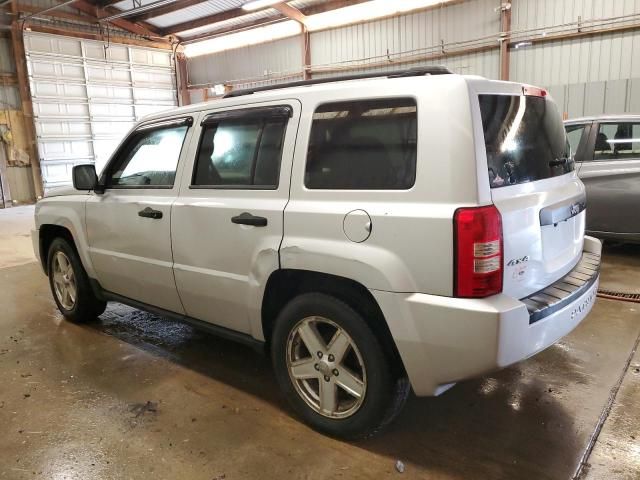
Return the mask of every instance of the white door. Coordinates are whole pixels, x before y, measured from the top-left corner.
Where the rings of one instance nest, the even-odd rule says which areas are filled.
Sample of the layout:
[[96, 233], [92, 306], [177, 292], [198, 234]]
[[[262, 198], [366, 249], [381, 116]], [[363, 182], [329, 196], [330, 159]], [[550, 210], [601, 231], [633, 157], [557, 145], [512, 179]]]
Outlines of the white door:
[[122, 139], [136, 122], [146, 115], [173, 107], [177, 104], [175, 66], [172, 51], [25, 31], [25, 48], [37, 141], [45, 189], [70, 184], [72, 167], [78, 164], [95, 163], [97, 171], [101, 170]]
[[283, 212], [288, 200], [291, 166], [297, 126], [300, 114], [300, 104], [296, 101], [281, 101], [243, 106], [232, 110], [206, 112], [198, 132], [199, 146], [192, 166], [186, 165], [180, 195], [172, 208], [172, 231], [175, 279], [187, 315], [243, 333], [252, 333], [259, 337], [259, 328], [250, 328], [259, 324], [261, 299], [265, 284], [271, 273], [279, 267], [279, 248], [283, 234]]
[[101, 176], [100, 183], [104, 185], [104, 193], [92, 195], [86, 205], [86, 218], [90, 255], [99, 283], [107, 291], [173, 312], [184, 313], [176, 288], [172, 266], [173, 262], [171, 246], [171, 206], [177, 197], [178, 189], [177, 169], [192, 118], [180, 118], [169, 121], [147, 124], [140, 127], [126, 139]]

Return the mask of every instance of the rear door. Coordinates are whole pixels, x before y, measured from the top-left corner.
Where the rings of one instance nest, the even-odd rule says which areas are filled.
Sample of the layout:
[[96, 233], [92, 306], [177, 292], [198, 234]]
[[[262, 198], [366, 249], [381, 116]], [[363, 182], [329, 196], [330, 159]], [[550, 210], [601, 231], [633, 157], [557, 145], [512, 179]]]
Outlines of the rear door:
[[252, 333], [259, 339], [261, 328], [252, 329], [252, 325], [261, 325], [260, 318], [262, 294], [269, 275], [279, 267], [279, 249], [283, 234], [283, 212], [289, 198], [290, 175], [298, 123], [301, 107], [297, 99], [249, 105], [223, 110], [217, 109], [205, 112], [201, 123], [193, 133], [199, 137], [198, 147], [192, 161], [186, 165], [180, 195], [172, 209], [172, 240], [175, 278], [180, 297], [189, 316], [243, 333]]
[[570, 271], [580, 259], [583, 245], [585, 196], [584, 186], [577, 177], [561, 117], [553, 101], [544, 90], [512, 84], [493, 83], [493, 89], [478, 94], [482, 128], [482, 141], [486, 153], [488, 177], [492, 200], [502, 215], [504, 251], [504, 292], [516, 298], [523, 298], [546, 287]]
[[635, 120], [604, 121], [594, 125], [588, 152], [578, 166], [579, 175], [586, 187], [589, 205], [587, 213], [587, 230], [602, 235], [613, 234], [622, 238], [640, 235], [640, 216], [633, 214], [640, 203], [640, 119]]

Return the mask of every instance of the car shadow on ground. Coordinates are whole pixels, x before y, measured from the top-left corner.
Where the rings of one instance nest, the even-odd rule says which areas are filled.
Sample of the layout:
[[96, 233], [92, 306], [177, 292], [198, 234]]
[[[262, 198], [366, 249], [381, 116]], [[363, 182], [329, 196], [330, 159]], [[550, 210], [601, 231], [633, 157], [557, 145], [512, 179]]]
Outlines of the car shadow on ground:
[[627, 258], [632, 257], [636, 257], [640, 256], [640, 243], [625, 243], [606, 240], [603, 243], [603, 250], [604, 254], [607, 254], [624, 256]]
[[[541, 371], [551, 368], [558, 377], [566, 378], [568, 382], [587, 383], [569, 354], [561, 348], [552, 347], [541, 355], [515, 366], [480, 379], [463, 382], [438, 398], [417, 398], [412, 396], [400, 417], [386, 432], [372, 439], [354, 443], [359, 448], [455, 476], [482, 478], [568, 478], [573, 474], [585, 447], [586, 440], [577, 438], [575, 422], [553, 392], [539, 377]], [[189, 326], [118, 304], [111, 304], [98, 321], [85, 324], [83, 328], [93, 329], [117, 338], [154, 355], [161, 357], [266, 401], [294, 416], [278, 389], [272, 371], [269, 358], [246, 347], [197, 330]]]

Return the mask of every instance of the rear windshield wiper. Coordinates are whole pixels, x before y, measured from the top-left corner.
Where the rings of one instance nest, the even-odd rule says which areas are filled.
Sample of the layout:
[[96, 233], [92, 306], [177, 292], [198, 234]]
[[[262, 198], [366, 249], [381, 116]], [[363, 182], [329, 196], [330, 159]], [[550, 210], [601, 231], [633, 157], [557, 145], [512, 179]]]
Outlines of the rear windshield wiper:
[[569, 158], [567, 157], [564, 157], [560, 158], [556, 158], [555, 160], [549, 161], [549, 166], [551, 167], [555, 167], [560, 166], [566, 164], [569, 160]]

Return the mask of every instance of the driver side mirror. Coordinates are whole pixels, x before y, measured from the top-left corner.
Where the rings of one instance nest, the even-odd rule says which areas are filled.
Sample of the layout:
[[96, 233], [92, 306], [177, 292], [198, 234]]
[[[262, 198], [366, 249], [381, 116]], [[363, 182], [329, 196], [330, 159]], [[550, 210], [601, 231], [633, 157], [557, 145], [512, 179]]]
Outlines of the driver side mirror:
[[73, 185], [76, 190], [88, 191], [89, 190], [95, 190], [98, 186], [98, 179], [94, 164], [85, 164], [83, 165], [77, 165], [73, 167], [72, 172]]

